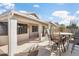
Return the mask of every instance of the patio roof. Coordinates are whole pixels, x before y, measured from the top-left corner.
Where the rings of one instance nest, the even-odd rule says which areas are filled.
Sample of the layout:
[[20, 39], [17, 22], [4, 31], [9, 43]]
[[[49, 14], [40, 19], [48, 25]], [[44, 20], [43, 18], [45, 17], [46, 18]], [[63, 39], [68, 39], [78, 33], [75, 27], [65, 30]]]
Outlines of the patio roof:
[[[29, 14], [22, 13], [14, 10], [5, 12], [0, 15], [0, 18], [6, 17], [4, 17], [9, 15], [19, 15], [19, 16], [26, 17], [26, 18], [29, 18], [30, 20], [33, 20], [38, 22], [40, 22], [48, 25], [48, 22], [45, 21], [38, 18], [38, 16], [35, 13], [29, 13]], [[36, 16], [34, 17], [34, 16]], [[35, 17], [37, 17], [35, 18]]]

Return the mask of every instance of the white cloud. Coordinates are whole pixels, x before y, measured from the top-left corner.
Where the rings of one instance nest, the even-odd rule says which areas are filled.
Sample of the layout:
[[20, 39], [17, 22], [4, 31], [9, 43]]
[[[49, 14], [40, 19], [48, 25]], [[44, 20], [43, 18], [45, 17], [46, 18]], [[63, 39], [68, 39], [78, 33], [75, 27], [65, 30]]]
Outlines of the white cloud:
[[19, 12], [24, 13], [28, 13], [28, 12], [23, 10], [19, 10]]
[[2, 5], [3, 4], [0, 4], [0, 8]]
[[8, 9], [11, 8], [9, 9], [14, 8], [15, 4], [11, 3], [2, 3], [1, 2], [0, 7], [6, 8], [4, 9]]
[[33, 5], [33, 7], [38, 8], [41, 6], [39, 5], [35, 4], [37, 5]]
[[70, 21], [66, 20], [62, 20], [58, 23], [61, 24], [69, 25]]
[[38, 19], [41, 19], [42, 21], [43, 17], [39, 14], [36, 15], [40, 18]]
[[64, 19], [71, 20], [75, 20], [76, 18], [76, 16], [72, 16], [68, 15], [67, 18]]
[[6, 10], [4, 9], [0, 9], [0, 14], [3, 14], [1, 13], [6, 12]]
[[79, 14], [79, 10], [78, 11], [77, 9], [76, 14]]
[[62, 20], [58, 23], [63, 24], [69, 25], [67, 24], [71, 23], [69, 22], [75, 20], [78, 18], [76, 16], [70, 15], [69, 16], [70, 12], [66, 11], [56, 11], [52, 13], [52, 16], [57, 17], [58, 17]]
[[52, 13], [53, 16], [62, 17], [62, 18], [67, 17], [67, 15], [70, 13], [67, 11], [56, 11]]
[[15, 5], [16, 4], [10, 3], [0, 3], [0, 14], [9, 10], [10, 10], [14, 9]]
[[51, 14], [54, 16], [60, 17], [62, 20], [73, 20], [77, 17], [69, 15], [69, 12], [67, 11], [56, 11]]
[[16, 4], [6, 4], [5, 7], [7, 9], [13, 9], [15, 5]]
[[54, 22], [55, 21], [53, 17], [54, 16], [51, 16], [47, 19], [50, 21]]
[[1, 2], [0, 7], [2, 7], [6, 9], [13, 9], [15, 5], [16, 4], [10, 3], [2, 3]]
[[47, 18], [51, 20], [54, 18], [52, 17]]

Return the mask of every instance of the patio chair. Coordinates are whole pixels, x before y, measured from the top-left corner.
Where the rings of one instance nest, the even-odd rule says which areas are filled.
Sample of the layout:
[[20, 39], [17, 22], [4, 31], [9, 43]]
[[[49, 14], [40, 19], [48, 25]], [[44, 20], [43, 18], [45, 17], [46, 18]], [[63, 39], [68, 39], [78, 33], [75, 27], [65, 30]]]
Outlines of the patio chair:
[[63, 53], [66, 52], [67, 49], [65, 49], [69, 46], [68, 45], [66, 46], [67, 41], [69, 38], [63, 35], [62, 37], [61, 35], [61, 39], [62, 51]]
[[71, 54], [72, 54], [77, 44], [78, 46], [79, 44], [79, 31], [77, 32], [75, 32], [73, 44], [71, 50]]
[[68, 50], [70, 42], [71, 36], [69, 35], [67, 36], [66, 37], [66, 46], [65, 44], [66, 48], [66, 52]]
[[[56, 48], [55, 49], [53, 48], [55, 50], [57, 50], [58, 54], [58, 55], [62, 56], [60, 55], [66, 51], [66, 47], [65, 44], [69, 38], [63, 35], [62, 37], [58, 31], [58, 34], [53, 34], [53, 39], [52, 40], [56, 43], [55, 46], [52, 46]], [[68, 48], [68, 45], [67, 46]]]
[[33, 45], [35, 46], [30, 48], [32, 49], [29, 50], [29, 52], [28, 56], [37, 56], [39, 49], [38, 51], [39, 46], [37, 45]]
[[39, 50], [38, 49], [39, 46], [37, 45], [35, 45], [19, 53], [15, 54], [15, 56], [37, 56]]
[[61, 46], [60, 40], [61, 40], [60, 36], [60, 32], [55, 30], [52, 31], [54, 31], [53, 34], [53, 38], [52, 36], [51, 40], [56, 43], [52, 46], [52, 50], [54, 50], [55, 51], [57, 55], [61, 55], [60, 44]]

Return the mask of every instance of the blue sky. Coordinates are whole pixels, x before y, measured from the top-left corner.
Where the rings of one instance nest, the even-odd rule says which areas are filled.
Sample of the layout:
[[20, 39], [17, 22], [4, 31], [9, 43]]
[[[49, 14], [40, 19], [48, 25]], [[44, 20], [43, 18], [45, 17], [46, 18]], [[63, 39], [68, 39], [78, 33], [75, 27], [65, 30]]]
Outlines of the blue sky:
[[41, 19], [48, 21], [50, 21], [57, 22], [61, 24], [61, 23], [65, 24], [69, 24], [69, 22], [79, 17], [77, 17], [79, 14], [79, 4], [75, 3], [69, 3], [71, 4], [65, 3], [18, 3], [14, 4], [14, 6], [15, 10], [20, 11], [33, 12], [37, 14], [41, 17]]
[[[69, 4], [65, 3], [67, 4], [61, 3], [63, 4], [57, 3], [59, 4], [53, 3], [35, 3], [37, 4], [33, 3], [24, 3], [26, 4], [22, 3], [24, 4], [15, 4], [15, 9], [18, 10], [22, 10], [34, 12], [42, 17], [42, 19], [46, 20], [50, 20], [51, 22], [51, 20], [55, 22], [59, 22], [57, 23], [61, 22], [59, 21], [64, 22], [61, 20], [62, 19], [56, 16], [53, 16], [52, 13], [54, 13], [56, 11], [65, 11], [69, 12], [69, 15], [72, 16], [77, 15], [75, 14], [79, 9], [79, 4], [76, 3], [72, 4], [74, 3], [70, 4], [72, 3]], [[36, 7], [34, 6], [37, 5]], [[67, 22], [67, 21], [66, 20], [66, 22]]]

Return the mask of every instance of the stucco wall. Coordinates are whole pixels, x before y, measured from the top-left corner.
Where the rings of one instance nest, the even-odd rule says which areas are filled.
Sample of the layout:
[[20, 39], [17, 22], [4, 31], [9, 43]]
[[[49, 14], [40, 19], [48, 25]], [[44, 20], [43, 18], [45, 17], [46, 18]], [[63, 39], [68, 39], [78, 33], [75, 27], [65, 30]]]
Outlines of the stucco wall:
[[[17, 36], [17, 40], [18, 42], [24, 40], [31, 40], [29, 38], [29, 34], [28, 33], [26, 34], [18, 34]], [[8, 36], [0, 36], [0, 46], [3, 45], [7, 45], [8, 43]], [[36, 32], [37, 33], [33, 32], [35, 33], [29, 33], [31, 34], [30, 37], [31, 38], [35, 36], [37, 36], [38, 33]]]
[[[20, 41], [29, 39], [29, 34], [21, 34], [17, 35], [17, 41]], [[3, 45], [7, 45], [8, 43], [8, 36], [0, 36], [0, 46]]]
[[27, 40], [29, 39], [29, 34], [19, 34], [17, 37], [18, 41]]
[[30, 38], [37, 37], [38, 37], [38, 32], [34, 32], [30, 33]]
[[3, 45], [9, 44], [8, 43], [8, 36], [0, 36], [0, 46]]
[[[33, 20], [31, 20], [27, 18], [19, 16], [16, 16], [16, 18], [18, 22], [18, 23], [29, 24], [28, 29], [27, 33], [28, 32], [27, 34], [18, 34], [17, 39], [18, 37], [18, 41], [25, 40], [29, 39], [29, 35], [31, 36], [35, 35], [33, 36], [37, 36], [37, 35], [40, 30], [42, 30], [42, 28], [42, 26], [46, 26], [47, 29], [47, 25]], [[8, 44], [8, 36], [0, 36], [0, 45], [3, 45]], [[38, 32], [37, 32], [32, 32], [32, 27], [31, 26], [33, 25], [39, 25], [37, 26], [42, 25], [39, 27], [41, 27], [41, 28], [38, 29], [38, 31]]]

